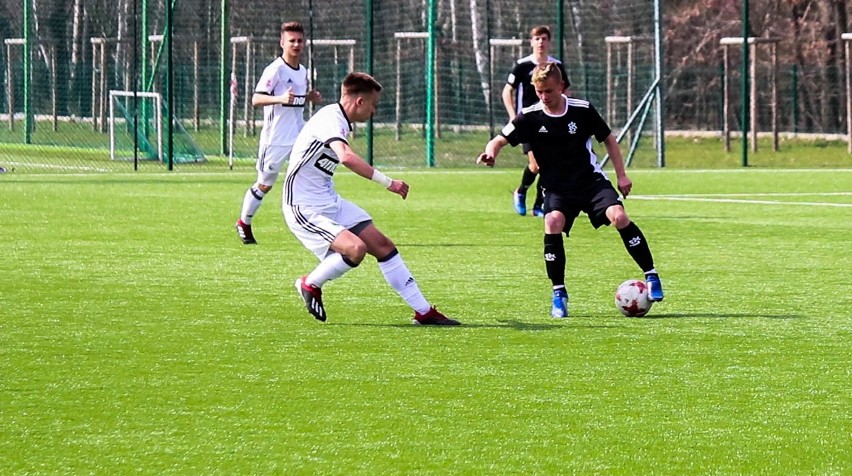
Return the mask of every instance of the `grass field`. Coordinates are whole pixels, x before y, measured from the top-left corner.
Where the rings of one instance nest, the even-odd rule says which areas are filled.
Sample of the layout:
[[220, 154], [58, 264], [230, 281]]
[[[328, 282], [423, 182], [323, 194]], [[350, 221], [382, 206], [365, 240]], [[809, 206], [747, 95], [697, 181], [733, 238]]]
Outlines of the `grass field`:
[[394, 239], [425, 293], [443, 312], [464, 322], [461, 328], [421, 328], [410, 325], [411, 310], [388, 287], [372, 260], [325, 288], [329, 321], [323, 325], [309, 317], [292, 287], [294, 279], [313, 267], [315, 258], [288, 233], [280, 214], [280, 187], [268, 197], [254, 224], [260, 246], [243, 247], [232, 229], [243, 193], [254, 177], [249, 168], [232, 173], [0, 175], [0, 316], [0, 469], [7, 474], [852, 474], [852, 299], [849, 289], [852, 249], [852, 169], [632, 170], [635, 187], [626, 207], [650, 241], [668, 296], [644, 319], [628, 319], [615, 312], [612, 295], [620, 281], [640, 276], [613, 229], [594, 230], [581, 218], [566, 243], [572, 318], [557, 321], [548, 317], [550, 291], [541, 256], [541, 220], [512, 214], [509, 195], [519, 176], [517, 169], [400, 170], [389, 173], [410, 182], [413, 191], [406, 202], [341, 169], [336, 178], [339, 191], [372, 213], [378, 227]]

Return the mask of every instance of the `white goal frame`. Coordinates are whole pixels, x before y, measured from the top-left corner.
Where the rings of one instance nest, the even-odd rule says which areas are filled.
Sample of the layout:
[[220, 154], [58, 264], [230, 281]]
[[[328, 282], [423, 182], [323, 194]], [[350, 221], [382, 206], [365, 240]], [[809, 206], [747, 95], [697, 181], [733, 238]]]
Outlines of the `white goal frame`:
[[155, 115], [157, 135], [157, 144], [158, 160], [162, 161], [163, 156], [162, 125], [162, 97], [160, 93], [154, 92], [128, 91], [120, 90], [109, 90], [109, 128], [110, 150], [110, 159], [115, 161], [115, 127], [114, 102], [116, 97], [135, 97], [150, 98], [154, 99], [155, 105]]

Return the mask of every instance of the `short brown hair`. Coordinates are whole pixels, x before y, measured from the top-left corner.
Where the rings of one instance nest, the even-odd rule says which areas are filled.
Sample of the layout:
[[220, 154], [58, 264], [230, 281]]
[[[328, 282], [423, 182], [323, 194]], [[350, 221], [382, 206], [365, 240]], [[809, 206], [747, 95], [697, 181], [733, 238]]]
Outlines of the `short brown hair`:
[[531, 81], [534, 84], [540, 84], [551, 78], [556, 78], [561, 82], [563, 82], [562, 73], [556, 63], [552, 62], [545, 62], [538, 65], [533, 71]]
[[301, 23], [293, 21], [294, 22], [288, 22], [282, 23], [281, 28], [281, 36], [286, 32], [296, 32], [300, 33], [304, 35], [304, 29]]
[[549, 27], [545, 25], [540, 25], [532, 28], [530, 32], [530, 37], [541, 36], [545, 36], [549, 39], [551, 39], [551, 32]]
[[344, 79], [341, 87], [343, 95], [355, 95], [373, 92], [381, 92], [384, 87], [370, 75], [362, 72], [351, 72]]

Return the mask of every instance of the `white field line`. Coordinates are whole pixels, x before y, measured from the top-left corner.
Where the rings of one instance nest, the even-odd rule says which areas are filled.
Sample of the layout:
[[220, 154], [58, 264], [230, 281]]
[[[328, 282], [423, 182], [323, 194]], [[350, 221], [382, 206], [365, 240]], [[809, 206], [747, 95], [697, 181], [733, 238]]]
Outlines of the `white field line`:
[[695, 197], [701, 197], [714, 198], [719, 197], [723, 198], [728, 197], [774, 197], [797, 196], [852, 196], [852, 192], [770, 192], [768, 193], [707, 193], [685, 194], [675, 194], [655, 195], [653, 196], [676, 197], [684, 197], [688, 198]]
[[813, 206], [836, 207], [852, 207], [852, 204], [848, 203], [814, 202], [795, 202], [771, 200], [753, 200], [729, 198], [720, 198], [727, 196], [839, 196], [843, 196], [852, 195], [852, 193], [842, 192], [836, 193], [804, 193], [798, 194], [794, 193], [780, 194], [741, 194], [691, 195], [630, 195], [629, 200], [670, 201], [732, 203], [748, 204], [771, 205]]
[[0, 162], [0, 165], [6, 165], [38, 168], [60, 170], [73, 170], [95, 172], [109, 172], [111, 169], [83, 166], [68, 166], [42, 163], [24, 162]]

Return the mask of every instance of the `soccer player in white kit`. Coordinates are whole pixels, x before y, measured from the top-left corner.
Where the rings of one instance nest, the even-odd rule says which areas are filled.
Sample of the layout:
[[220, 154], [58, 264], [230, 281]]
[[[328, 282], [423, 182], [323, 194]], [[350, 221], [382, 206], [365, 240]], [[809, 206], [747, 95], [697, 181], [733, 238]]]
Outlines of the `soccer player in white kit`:
[[280, 43], [283, 53], [265, 68], [259, 80], [252, 98], [252, 106], [264, 108], [264, 120], [259, 142], [258, 158], [256, 168], [258, 172], [256, 183], [245, 192], [240, 216], [235, 226], [241, 241], [245, 244], [257, 244], [251, 227], [252, 219], [262, 203], [263, 197], [272, 189], [284, 164], [288, 159], [297, 135], [304, 125], [304, 106], [308, 101], [316, 103], [322, 100], [321, 94], [315, 90], [309, 90], [307, 69], [299, 63], [304, 46], [304, 27], [298, 22], [282, 23]]
[[369, 214], [358, 206], [337, 194], [334, 187], [333, 176], [339, 163], [360, 176], [373, 181], [405, 199], [410, 188], [406, 182], [389, 178], [360, 158], [349, 146], [347, 136], [352, 130], [352, 122], [367, 121], [374, 113], [383, 87], [373, 77], [365, 73], [354, 72], [347, 75], [342, 82], [340, 101], [322, 108], [309, 119], [295, 141], [285, 179], [282, 205], [285, 221], [292, 233], [320, 259], [319, 265], [308, 274], [297, 279], [295, 285], [310, 314], [320, 321], [326, 321], [327, 315], [322, 300], [322, 287], [326, 282], [340, 277], [360, 264], [368, 253], [376, 258], [381, 271], [388, 282], [415, 312], [413, 323], [425, 325], [460, 325], [458, 321], [446, 317], [426, 300], [393, 242], [375, 227]]

